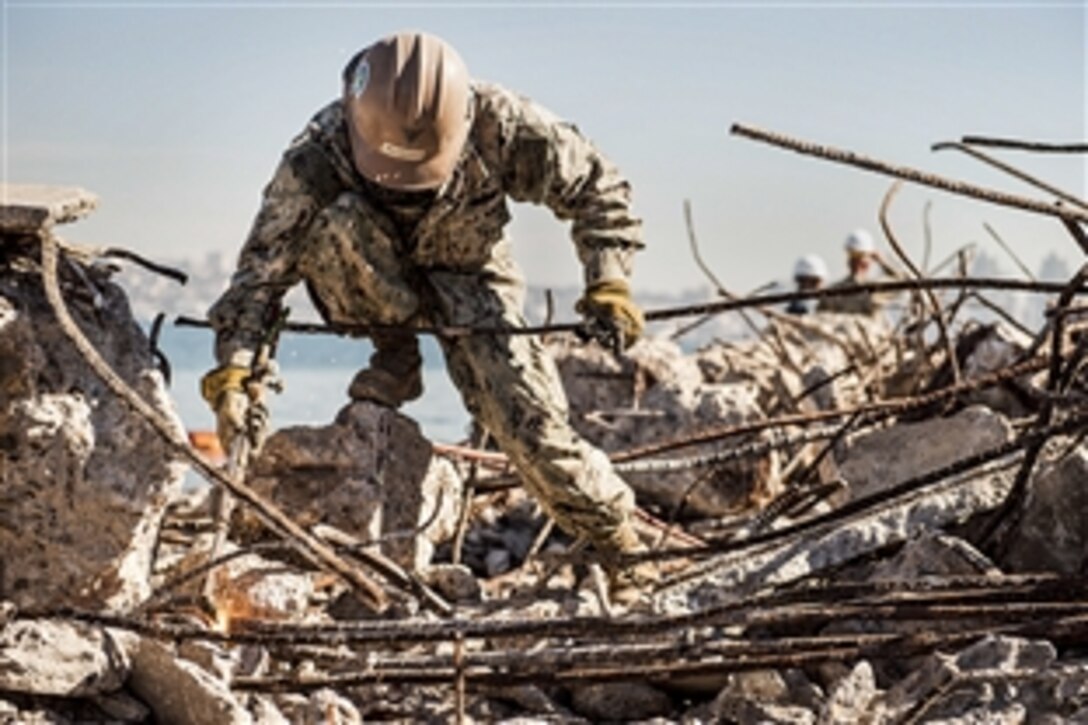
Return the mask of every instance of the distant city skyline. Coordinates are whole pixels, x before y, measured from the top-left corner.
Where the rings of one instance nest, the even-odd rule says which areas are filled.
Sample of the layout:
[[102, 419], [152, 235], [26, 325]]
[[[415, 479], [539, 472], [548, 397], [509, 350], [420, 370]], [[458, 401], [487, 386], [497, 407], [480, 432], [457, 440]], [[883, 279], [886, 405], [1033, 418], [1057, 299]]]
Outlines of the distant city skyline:
[[[442, 35], [458, 47], [474, 74], [522, 92], [576, 123], [629, 176], [648, 244], [636, 265], [636, 289], [663, 292], [705, 285], [688, 252], [681, 202], [690, 198], [704, 257], [729, 287], [742, 292], [788, 276], [795, 258], [810, 251], [823, 255], [835, 276], [843, 273], [841, 242], [853, 227], [866, 227], [879, 239], [876, 209], [892, 180], [727, 136], [729, 124], [740, 121], [979, 184], [1045, 199], [1047, 195], [952, 151], [932, 153], [929, 144], [973, 133], [1062, 141], [1085, 140], [1086, 9], [1084, 3], [885, 3], [489, 4], [414, 3], [14, 2], [3, 0], [3, 180], [81, 185], [100, 195], [102, 208], [72, 231], [73, 240], [129, 247], [152, 257], [199, 259], [215, 249], [232, 259], [241, 246], [265, 184], [288, 141], [318, 108], [337, 94], [340, 67], [358, 48], [391, 31], [414, 26]], [[1080, 255], [1059, 222], [915, 187], [906, 187], [892, 207], [890, 220], [909, 250], [921, 256], [924, 205], [932, 201], [933, 257], [938, 258], [971, 241], [1001, 257], [982, 226], [989, 222], [1035, 270], [1050, 252], [1072, 260]], [[515, 251], [531, 283], [543, 286], [575, 285], [581, 277], [565, 229], [540, 209], [516, 208]], [[1087, 186], [1085, 158], [1006, 152], [999, 157], [1083, 198]]]

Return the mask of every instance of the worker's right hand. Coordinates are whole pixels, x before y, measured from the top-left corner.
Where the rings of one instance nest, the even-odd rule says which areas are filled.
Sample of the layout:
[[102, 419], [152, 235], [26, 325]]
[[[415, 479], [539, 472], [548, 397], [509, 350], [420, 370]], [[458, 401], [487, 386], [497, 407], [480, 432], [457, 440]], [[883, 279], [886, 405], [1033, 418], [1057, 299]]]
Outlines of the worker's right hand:
[[208, 402], [216, 417], [218, 437], [225, 452], [229, 455], [240, 436], [246, 436], [252, 452], [258, 451], [263, 443], [268, 425], [268, 411], [262, 401], [253, 397], [249, 391], [259, 390], [259, 386], [250, 385], [251, 370], [247, 367], [227, 365], [215, 369], [206, 374], [201, 381], [202, 396]]
[[581, 332], [584, 337], [595, 339], [607, 348], [611, 348], [618, 355], [637, 341], [642, 335], [645, 323], [644, 314], [631, 298], [629, 285], [625, 280], [613, 279], [599, 281], [588, 286], [583, 296], [576, 304], [575, 308], [586, 320]]

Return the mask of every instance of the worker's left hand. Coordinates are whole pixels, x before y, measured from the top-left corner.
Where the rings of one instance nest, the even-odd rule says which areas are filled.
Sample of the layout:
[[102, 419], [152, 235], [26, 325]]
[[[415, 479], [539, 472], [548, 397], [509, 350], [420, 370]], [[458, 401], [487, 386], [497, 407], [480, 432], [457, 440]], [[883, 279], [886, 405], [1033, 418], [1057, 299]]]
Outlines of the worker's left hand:
[[233, 450], [235, 440], [246, 435], [251, 451], [259, 451], [266, 435], [269, 415], [263, 400], [264, 378], [278, 384], [274, 371], [270, 371], [254, 380], [251, 368], [229, 365], [212, 370], [201, 379], [201, 394], [209, 404], [216, 417], [218, 437], [225, 452]]
[[634, 344], [641, 337], [644, 327], [644, 314], [631, 298], [628, 284], [625, 280], [613, 279], [599, 281], [588, 286], [583, 296], [576, 304], [576, 309], [585, 319], [584, 335], [594, 339], [618, 353]]

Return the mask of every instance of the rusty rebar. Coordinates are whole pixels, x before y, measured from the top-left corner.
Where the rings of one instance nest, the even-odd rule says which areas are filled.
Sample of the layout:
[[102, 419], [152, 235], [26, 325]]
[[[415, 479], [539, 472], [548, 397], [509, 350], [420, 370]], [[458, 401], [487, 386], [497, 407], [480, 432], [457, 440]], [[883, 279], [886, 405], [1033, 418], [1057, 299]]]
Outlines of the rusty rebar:
[[812, 413], [794, 414], [740, 424], [712, 428], [690, 435], [635, 447], [613, 454], [611, 459], [615, 462], [623, 462], [737, 436], [790, 425], [803, 425], [832, 420], [859, 413], [866, 415], [893, 415], [932, 405], [948, 398], [999, 384], [1045, 368], [1047, 364], [1046, 357], [1037, 357], [965, 381], [958, 385], [953, 385], [921, 395], [888, 399], [865, 404], [849, 409], [839, 409]]
[[853, 166], [874, 172], [895, 177], [955, 194], [1026, 211], [1084, 222], [1088, 220], [1088, 212], [1072, 210], [1044, 202], [966, 183], [907, 167], [894, 165], [850, 151], [809, 142], [735, 122], [730, 129], [730, 133], [763, 142], [803, 154]]
[[[624, 560], [641, 561], [689, 557], [702, 558], [749, 549], [758, 546], [778, 542], [783, 542], [838, 523], [869, 511], [884, 503], [919, 491], [950, 478], [963, 474], [1036, 445], [1058, 435], [1080, 433], [1088, 424], [1088, 413], [1079, 413], [1059, 423], [1031, 430], [1013, 440], [961, 459], [928, 473], [914, 477], [873, 494], [852, 500], [832, 511], [781, 529], [740, 539], [723, 542], [710, 542], [703, 548], [678, 548], [664, 552], [650, 552], [626, 555]], [[694, 578], [699, 572], [684, 575], [683, 580]]]
[[1028, 280], [1037, 281], [1036, 277], [1022, 260], [997, 232], [989, 223], [984, 221], [982, 225], [984, 229], [995, 243], [1003, 250], [1021, 271]]
[[[635, 615], [613, 619], [594, 617], [498, 619], [458, 619], [439, 621], [363, 621], [328, 624], [267, 623], [237, 622], [241, 628], [228, 633], [190, 625], [65, 607], [16, 611], [16, 619], [64, 619], [137, 632], [146, 636], [177, 641], [193, 639], [237, 644], [286, 645], [390, 644], [448, 642], [459, 636], [468, 639], [494, 639], [528, 636], [563, 639], [573, 637], [613, 640], [618, 637], [645, 637], [685, 631], [704, 626], [759, 624], [777, 610], [783, 618], [809, 616], [807, 606], [829, 610], [837, 606], [899, 607], [903, 612], [918, 611], [920, 607], [1014, 603], [1074, 601], [1082, 605], [1088, 592], [1088, 578], [1045, 575], [974, 575], [947, 577], [928, 577], [912, 581], [884, 580], [863, 582], [805, 583], [770, 589], [750, 596], [679, 615]], [[968, 615], [970, 609], [962, 608], [961, 614]]]
[[959, 151], [1041, 190], [1045, 191], [1062, 200], [1088, 211], [1088, 203], [1040, 179], [989, 155], [962, 143], [952, 142], [942, 142], [931, 145], [931, 151], [938, 151], [950, 149]]
[[[1063, 637], [1082, 636], [1088, 628], [1085, 605], [1081, 604], [1071, 614], [1026, 622], [1016, 619], [1010, 624], [984, 628], [976, 627], [949, 632], [885, 633], [782, 638], [764, 641], [690, 640], [685, 638], [659, 643], [587, 645], [531, 650], [494, 651], [465, 654], [462, 673], [468, 683], [554, 682], [561, 683], [647, 678], [660, 680], [678, 676], [800, 666], [825, 661], [842, 661], [856, 658], [877, 659], [912, 656], [955, 646], [962, 647], [992, 633]], [[312, 690], [322, 687], [344, 687], [381, 682], [449, 682], [459, 674], [451, 656], [386, 658], [373, 666], [347, 672], [322, 675], [239, 678], [232, 683], [235, 688], [248, 691]]]
[[1088, 153], [1088, 144], [1082, 143], [1059, 143], [1043, 142], [1006, 138], [980, 136], [976, 135], [968, 135], [961, 138], [962, 144], [1048, 153]]
[[[650, 322], [686, 317], [694, 317], [752, 308], [779, 306], [797, 300], [819, 300], [857, 294], [890, 293], [926, 289], [1001, 289], [1047, 294], [1058, 294], [1063, 290], [1062, 284], [1002, 278], [928, 278], [920, 280], [908, 279], [866, 283], [843, 288], [833, 287], [758, 295], [728, 300], [721, 300], [646, 311], [645, 318]], [[300, 334], [327, 334], [353, 336], [366, 336], [376, 333], [407, 330], [416, 334], [455, 338], [471, 335], [521, 336], [565, 332], [575, 332], [583, 328], [583, 322], [571, 322], [530, 326], [470, 326], [448, 325], [414, 326], [367, 324], [331, 324], [295, 321], [284, 324], [281, 332]], [[179, 315], [175, 320], [176, 326], [212, 329], [209, 321]]]
[[[690, 200], [686, 199], [683, 202], [683, 211], [691, 254], [698, 268], [711, 283], [718, 295], [729, 300], [739, 299], [739, 297], [729, 292], [703, 258], [701, 252], [694, 226]], [[744, 311], [740, 311], [740, 315], [745, 323], [758, 339], [761, 333], [760, 329], [751, 318]]]
[[[915, 279], [921, 280], [924, 276], [897, 239], [887, 218], [887, 213], [892, 200], [902, 185], [902, 181], [895, 181], [885, 195], [881, 204], [879, 214], [879, 221], [889, 244], [899, 259], [904, 264]], [[932, 289], [925, 289], [924, 293], [929, 302], [955, 383], [960, 383], [962, 379], [962, 374], [952, 339], [945, 321], [941, 305], [936, 295]]]

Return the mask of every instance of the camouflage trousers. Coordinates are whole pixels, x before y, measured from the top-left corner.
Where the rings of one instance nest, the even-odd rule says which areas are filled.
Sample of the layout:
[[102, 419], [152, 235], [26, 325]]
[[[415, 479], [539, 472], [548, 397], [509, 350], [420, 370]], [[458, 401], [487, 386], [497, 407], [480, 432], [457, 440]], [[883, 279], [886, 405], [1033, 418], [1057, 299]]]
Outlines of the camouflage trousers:
[[[615, 471], [606, 455], [577, 435], [569, 424], [567, 402], [555, 364], [536, 336], [480, 334], [441, 339], [449, 374], [469, 411], [509, 457], [529, 490], [562, 529], [575, 536], [584, 536], [605, 554], [631, 548], [630, 514], [634, 506], [634, 493]], [[505, 240], [498, 243], [491, 261], [481, 269], [468, 271], [416, 267], [406, 260], [390, 230], [379, 228], [366, 202], [354, 194], [344, 194], [332, 205], [323, 210], [313, 224], [301, 270], [322, 313], [332, 322], [403, 324], [409, 322], [457, 326], [523, 326], [524, 287]], [[378, 351], [371, 364], [396, 356], [402, 364], [414, 354], [415, 365], [420, 364], [413, 335], [411, 349], [399, 354], [388, 350], [405, 349], [404, 340], [375, 340]]]

